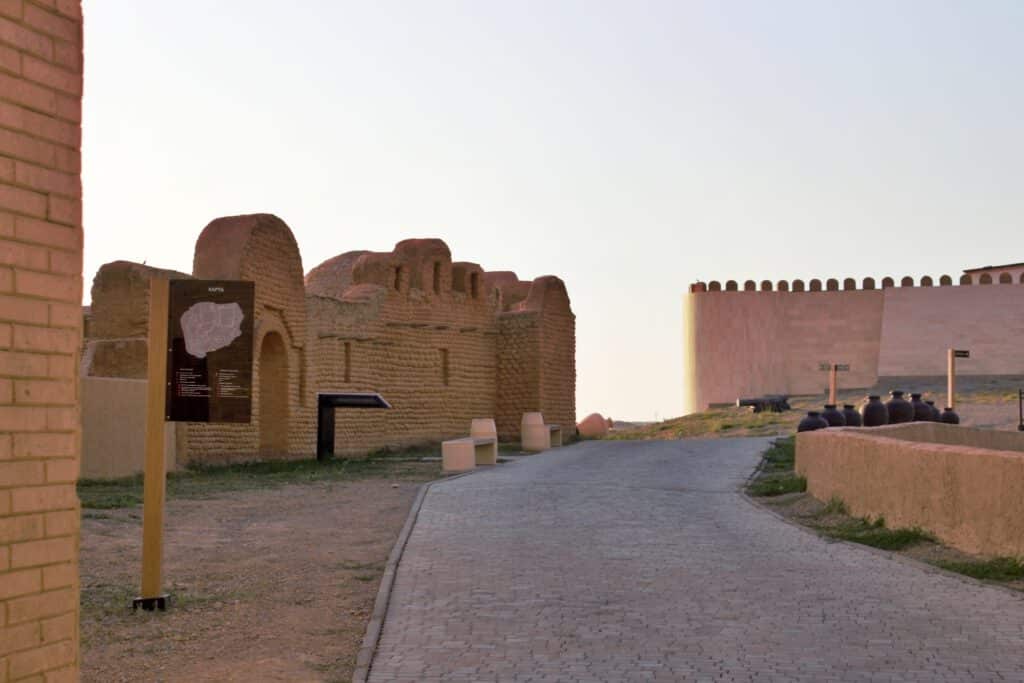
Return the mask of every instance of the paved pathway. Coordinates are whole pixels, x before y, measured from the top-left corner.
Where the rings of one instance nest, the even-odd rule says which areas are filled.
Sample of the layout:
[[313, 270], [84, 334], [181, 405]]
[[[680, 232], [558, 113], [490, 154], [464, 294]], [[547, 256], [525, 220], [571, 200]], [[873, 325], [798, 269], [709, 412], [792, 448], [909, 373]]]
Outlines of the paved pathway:
[[371, 681], [1005, 681], [1024, 681], [1024, 598], [857, 547], [826, 542], [746, 502], [735, 492], [754, 467], [765, 440], [667, 442], [586, 442], [431, 487], [401, 562], [380, 646], [371, 670]]

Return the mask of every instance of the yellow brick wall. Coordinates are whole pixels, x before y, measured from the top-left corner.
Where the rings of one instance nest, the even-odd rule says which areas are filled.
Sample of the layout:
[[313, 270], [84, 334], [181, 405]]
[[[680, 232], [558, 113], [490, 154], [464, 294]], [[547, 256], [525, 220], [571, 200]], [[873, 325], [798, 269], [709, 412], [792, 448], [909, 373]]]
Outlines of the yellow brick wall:
[[[466, 435], [473, 418], [495, 417], [502, 440], [518, 440], [522, 412], [542, 410], [549, 421], [571, 428], [575, 423], [575, 321], [563, 282], [550, 276], [523, 283], [512, 273], [487, 274], [477, 263], [453, 262], [447, 245], [436, 239], [405, 240], [386, 253], [348, 252], [323, 262], [302, 279], [302, 260], [290, 229], [278, 218], [267, 214], [216, 219], [205, 229], [197, 242], [193, 276], [214, 279], [248, 279], [256, 283], [253, 408], [251, 424], [182, 424], [177, 432], [177, 462], [219, 463], [270, 457], [312, 457], [316, 447], [317, 392], [379, 392], [393, 405], [391, 410], [337, 410], [335, 453], [352, 456], [383, 448], [402, 448]], [[168, 273], [120, 261], [103, 266], [96, 277], [83, 365], [87, 375], [97, 377], [144, 377], [147, 287], [139, 280]], [[272, 386], [261, 355], [268, 334], [283, 339], [287, 368], [274, 364], [273, 374], [287, 378], [273, 396], [263, 389]], [[261, 429], [268, 410], [280, 416], [273, 430]]]
[[78, 549], [79, 511], [75, 485], [79, 465], [78, 354], [81, 343], [81, 260], [82, 246], [80, 160], [82, 69], [82, 14], [79, 0], [0, 0], [0, 681], [72, 681], [78, 679]]

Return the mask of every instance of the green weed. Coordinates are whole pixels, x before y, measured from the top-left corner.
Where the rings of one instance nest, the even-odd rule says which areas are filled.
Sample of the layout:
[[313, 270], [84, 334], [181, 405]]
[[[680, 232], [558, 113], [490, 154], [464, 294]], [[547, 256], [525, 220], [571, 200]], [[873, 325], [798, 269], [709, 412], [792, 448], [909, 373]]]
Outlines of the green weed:
[[982, 580], [1001, 581], [1011, 581], [1024, 579], [1024, 563], [1015, 558], [1007, 557], [999, 557], [988, 560], [973, 562], [958, 562], [939, 560], [933, 563], [944, 569]]
[[830, 537], [887, 550], [900, 550], [924, 541], [930, 541], [935, 540], [931, 535], [919, 528], [908, 528], [886, 529], [883, 517], [872, 522], [863, 518], [855, 519], [835, 527], [822, 528], [822, 531]]
[[761, 497], [776, 496], [791, 493], [806, 491], [806, 478], [791, 474], [787, 475], [764, 477], [756, 480], [749, 485], [747, 491], [750, 495]]

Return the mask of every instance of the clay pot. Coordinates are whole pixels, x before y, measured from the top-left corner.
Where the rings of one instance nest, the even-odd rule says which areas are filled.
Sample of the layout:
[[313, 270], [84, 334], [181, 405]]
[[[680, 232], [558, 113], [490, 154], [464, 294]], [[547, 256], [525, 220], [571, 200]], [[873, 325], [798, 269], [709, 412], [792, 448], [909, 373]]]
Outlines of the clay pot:
[[860, 414], [853, 405], [848, 404], [844, 404], [842, 412], [844, 418], [846, 422], [846, 426], [853, 427], [858, 427], [862, 426], [862, 419]]
[[888, 424], [888, 410], [885, 404], [882, 403], [879, 395], [870, 395], [867, 402], [861, 406], [860, 412], [862, 419], [863, 426], [869, 427], [882, 426]]
[[914, 410], [913, 421], [931, 421], [933, 413], [930, 407], [922, 401], [922, 394], [918, 393], [911, 393], [911, 404]]
[[826, 404], [821, 415], [828, 423], [828, 425], [833, 427], [840, 426], [846, 426], [846, 420], [842, 413], [838, 410], [836, 404]]
[[928, 400], [924, 402], [930, 407], [932, 414], [931, 421], [939, 422], [941, 417], [941, 412], [935, 405], [934, 400]]
[[801, 420], [798, 426], [798, 432], [812, 431], [829, 427], [829, 423], [816, 411], [809, 411], [806, 417]]
[[903, 399], [904, 391], [890, 391], [891, 399], [885, 404], [888, 411], [888, 420], [889, 424], [894, 424], [905, 423], [913, 421], [915, 413], [914, 408], [911, 403]]
[[958, 414], [950, 407], [946, 407], [941, 415], [940, 420], [942, 423], [951, 424], [959, 424], [960, 420]]

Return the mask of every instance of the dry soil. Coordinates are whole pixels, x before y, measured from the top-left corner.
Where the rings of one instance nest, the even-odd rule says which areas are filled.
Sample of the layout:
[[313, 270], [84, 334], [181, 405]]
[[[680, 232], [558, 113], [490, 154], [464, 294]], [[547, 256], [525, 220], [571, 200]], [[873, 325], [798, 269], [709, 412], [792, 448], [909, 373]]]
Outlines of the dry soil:
[[[165, 585], [173, 597], [167, 613], [132, 612], [129, 604], [138, 587], [141, 546], [141, 508], [84, 511], [81, 547], [82, 634], [82, 680], [87, 682], [166, 681], [348, 681], [389, 552], [403, 524], [420, 482], [406, 478], [397, 482], [385, 479], [325, 482], [225, 493], [203, 500], [171, 500], [166, 509]], [[429, 468], [419, 480], [431, 479], [437, 468]]]

